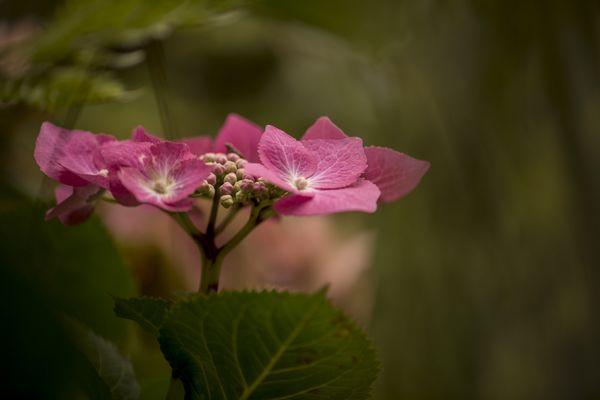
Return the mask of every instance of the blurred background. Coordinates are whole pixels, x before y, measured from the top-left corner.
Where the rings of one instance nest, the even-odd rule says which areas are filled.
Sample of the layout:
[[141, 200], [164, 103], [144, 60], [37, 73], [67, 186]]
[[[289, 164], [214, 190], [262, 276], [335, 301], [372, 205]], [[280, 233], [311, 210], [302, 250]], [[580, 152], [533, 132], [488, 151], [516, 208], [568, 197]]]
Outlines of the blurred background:
[[227, 114], [233, 111], [263, 126], [269, 122], [298, 137], [320, 115], [329, 115], [347, 134], [363, 137], [366, 143], [389, 146], [433, 164], [419, 187], [402, 201], [381, 206], [376, 215], [342, 215], [326, 219], [293, 219], [260, 228], [234, 255], [225, 272], [228, 287], [276, 286], [309, 291], [322, 282], [339, 282], [333, 299], [361, 322], [375, 342], [384, 368], [375, 390], [375, 399], [600, 399], [600, 136], [600, 5], [586, 0], [482, 1], [478, 0], [282, 1], [205, 1], [159, 0], [31, 1], [0, 1], [0, 167], [2, 171], [0, 210], [0, 279], [4, 392], [34, 398], [92, 398], [86, 361], [62, 320], [70, 317], [113, 344], [132, 361], [143, 399], [164, 398], [169, 370], [153, 340], [113, 315], [111, 296], [166, 295], [196, 287], [198, 272], [178, 239], [179, 232], [153, 210], [138, 210], [130, 217], [118, 206], [102, 207], [93, 219], [78, 227], [63, 227], [56, 221], [44, 222], [43, 211], [53, 204], [51, 183], [43, 179], [31, 156], [41, 122], [47, 119], [59, 125], [127, 137], [139, 123], [158, 135], [215, 135]]

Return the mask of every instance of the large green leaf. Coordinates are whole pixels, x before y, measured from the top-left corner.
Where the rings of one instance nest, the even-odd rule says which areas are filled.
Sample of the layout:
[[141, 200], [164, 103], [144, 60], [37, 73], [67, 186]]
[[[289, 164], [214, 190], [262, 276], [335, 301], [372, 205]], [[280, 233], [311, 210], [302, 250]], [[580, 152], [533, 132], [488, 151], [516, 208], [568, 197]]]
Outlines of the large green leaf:
[[102, 399], [106, 398], [114, 400], [134, 400], [139, 398], [140, 388], [135, 376], [131, 362], [120, 354], [116, 346], [111, 342], [96, 334], [92, 331], [79, 323], [73, 321], [70, 325], [74, 339], [78, 347], [90, 363], [92, 367], [97, 380], [101, 382], [102, 390], [95, 389], [93, 392], [89, 393], [93, 398]]
[[131, 298], [129, 299], [115, 298], [115, 305], [114, 310], [117, 316], [135, 321], [144, 329], [155, 336], [158, 336], [159, 330], [165, 319], [172, 302], [166, 299], [145, 297], [139, 298]]
[[163, 352], [173, 368], [174, 375], [183, 381], [187, 399], [362, 399], [369, 397], [371, 386], [379, 370], [375, 354], [367, 338], [342, 312], [332, 307], [321, 292], [313, 296], [274, 292], [226, 292], [207, 296], [194, 296], [174, 304], [160, 330], [159, 339]]
[[127, 326], [123, 321], [113, 316], [111, 295], [130, 296], [135, 293], [133, 280], [120, 255], [110, 238], [98, 219], [94, 218], [77, 227], [65, 227], [57, 221], [44, 221], [45, 207], [33, 204], [26, 198], [17, 194], [9, 195], [5, 192], [0, 198], [0, 266], [17, 276], [43, 297], [46, 305], [80, 321], [102, 336], [119, 344], [125, 341], [127, 334]]

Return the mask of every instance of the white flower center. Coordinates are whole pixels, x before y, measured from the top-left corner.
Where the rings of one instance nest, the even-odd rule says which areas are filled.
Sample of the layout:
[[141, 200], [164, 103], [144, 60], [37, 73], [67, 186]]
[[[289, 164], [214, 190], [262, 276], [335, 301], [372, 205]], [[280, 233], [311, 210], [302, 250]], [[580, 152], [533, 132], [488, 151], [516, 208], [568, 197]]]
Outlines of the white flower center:
[[307, 188], [309, 184], [309, 182], [306, 178], [302, 177], [298, 177], [294, 179], [293, 178], [292, 184], [299, 190], [303, 190]]

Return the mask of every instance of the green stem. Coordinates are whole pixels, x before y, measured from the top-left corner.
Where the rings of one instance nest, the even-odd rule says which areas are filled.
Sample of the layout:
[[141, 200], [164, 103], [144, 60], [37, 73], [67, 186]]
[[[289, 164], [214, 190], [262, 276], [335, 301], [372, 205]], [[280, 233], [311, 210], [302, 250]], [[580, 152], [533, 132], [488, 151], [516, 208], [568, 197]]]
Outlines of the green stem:
[[182, 384], [181, 381], [174, 377], [172, 377], [169, 386], [166, 396], [166, 400], [179, 400], [184, 398], [184, 389]]
[[242, 208], [237, 205], [233, 206], [229, 213], [221, 223], [217, 226], [215, 231], [215, 235], [218, 235], [228, 226], [238, 213], [240, 210]]
[[159, 111], [161, 122], [165, 135], [169, 139], [174, 139], [177, 135], [177, 128], [167, 101], [169, 90], [167, 78], [165, 58], [163, 43], [157, 40], [150, 43], [146, 48], [147, 62], [151, 79], [153, 90]]
[[220, 195], [217, 190], [213, 198], [213, 200], [208, 224], [207, 226], [206, 235], [210, 237], [214, 236], [215, 230], [215, 226], [218, 213], [219, 206], [220, 200]]

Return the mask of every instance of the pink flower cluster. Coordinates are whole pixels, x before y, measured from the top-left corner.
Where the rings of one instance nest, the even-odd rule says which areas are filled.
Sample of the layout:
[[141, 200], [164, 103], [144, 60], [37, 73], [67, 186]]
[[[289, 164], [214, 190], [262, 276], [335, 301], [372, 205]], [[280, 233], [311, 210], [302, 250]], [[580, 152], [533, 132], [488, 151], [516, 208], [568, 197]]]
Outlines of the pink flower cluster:
[[410, 192], [429, 168], [429, 164], [388, 148], [364, 147], [361, 139], [347, 136], [326, 117], [319, 118], [306, 132], [300, 141], [272, 126], [267, 126], [264, 131], [251, 122], [233, 114], [228, 117], [214, 142], [208, 136], [169, 141], [150, 135], [141, 126], [135, 129], [130, 139], [120, 141], [109, 135], [60, 128], [48, 122], [43, 124], [36, 142], [34, 157], [40, 168], [46, 175], [60, 183], [56, 191], [57, 205], [47, 212], [47, 218], [57, 217], [65, 224], [79, 223], [90, 215], [96, 201], [102, 199], [114, 201], [127, 206], [150, 204], [170, 212], [186, 212], [192, 209], [195, 199], [217, 197], [223, 207], [257, 205], [264, 201], [274, 202], [274, 209], [282, 215], [318, 215], [349, 211], [375, 212], [378, 202], [394, 201]]

